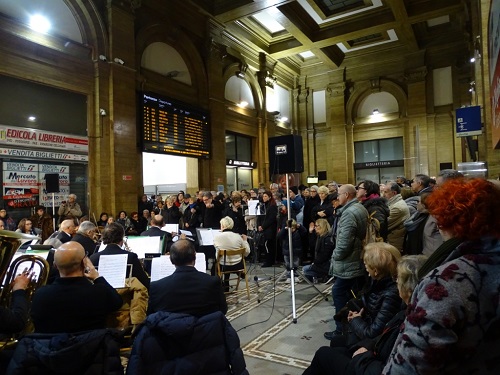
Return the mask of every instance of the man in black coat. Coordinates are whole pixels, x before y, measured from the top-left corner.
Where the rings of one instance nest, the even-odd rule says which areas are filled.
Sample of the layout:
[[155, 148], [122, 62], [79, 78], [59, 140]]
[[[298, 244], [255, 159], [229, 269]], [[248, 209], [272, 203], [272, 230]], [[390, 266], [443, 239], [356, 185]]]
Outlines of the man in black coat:
[[159, 311], [163, 311], [184, 313], [196, 316], [202, 316], [216, 311], [220, 311], [225, 314], [227, 311], [227, 305], [220, 278], [216, 276], [211, 276], [205, 273], [197, 271], [194, 266], [196, 257], [194, 244], [188, 240], [181, 239], [174, 243], [170, 250], [170, 259], [176, 268], [175, 272], [171, 275], [152, 283], [149, 292], [148, 315]]
[[60, 225], [60, 231], [55, 238], [62, 242], [60, 243], [65, 243], [71, 241], [73, 236], [76, 232], [76, 228], [75, 223], [73, 219], [65, 219]]
[[164, 255], [172, 242], [172, 238], [171, 234], [160, 229], [164, 226], [164, 221], [162, 215], [154, 215], [150, 223], [151, 227], [147, 230], [142, 232], [139, 236], [162, 237], [162, 249], [161, 253]]
[[59, 246], [54, 255], [54, 262], [61, 276], [55, 280], [53, 284], [45, 286], [36, 291], [33, 298], [31, 309], [31, 314], [34, 324], [36, 333], [56, 333], [63, 332], [70, 333], [105, 328], [108, 314], [119, 309], [123, 303], [122, 298], [117, 292], [104, 278], [99, 276], [97, 271], [85, 254], [84, 248], [77, 242], [71, 241]]
[[122, 249], [124, 241], [124, 229], [119, 223], [110, 223], [104, 230], [102, 236], [103, 244], [107, 245], [105, 249], [94, 254], [90, 258], [94, 266], [98, 266], [100, 257], [102, 255], [109, 255], [128, 254], [127, 263], [132, 265], [132, 277], [136, 277], [146, 288], [149, 288], [150, 280], [138, 258], [137, 254]]
[[94, 240], [94, 237], [97, 231], [97, 227], [93, 223], [89, 221], [84, 221], [79, 225], [77, 233], [74, 236], [72, 240], [81, 244], [84, 248], [87, 256], [93, 255], [96, 249], [96, 244]]

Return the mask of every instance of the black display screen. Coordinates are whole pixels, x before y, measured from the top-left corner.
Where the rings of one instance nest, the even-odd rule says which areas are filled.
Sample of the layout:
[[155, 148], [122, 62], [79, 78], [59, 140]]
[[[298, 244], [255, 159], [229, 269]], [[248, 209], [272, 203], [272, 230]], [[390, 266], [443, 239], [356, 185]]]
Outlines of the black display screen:
[[173, 154], [174, 155], [201, 158], [210, 159], [210, 138], [209, 117], [208, 112], [201, 109], [193, 108], [186, 104], [163, 97], [153, 93], [142, 93], [140, 98], [141, 102], [142, 120], [142, 150], [147, 152]]

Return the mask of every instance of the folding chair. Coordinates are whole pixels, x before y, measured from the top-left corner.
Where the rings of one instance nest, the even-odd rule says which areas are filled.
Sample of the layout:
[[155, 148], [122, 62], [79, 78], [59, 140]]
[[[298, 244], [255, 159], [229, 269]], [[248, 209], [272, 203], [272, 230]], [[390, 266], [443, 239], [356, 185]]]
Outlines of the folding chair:
[[[241, 279], [243, 275], [245, 280], [247, 296], [250, 301], [250, 291], [248, 282], [248, 278], [245, 260], [245, 248], [241, 248], [234, 250], [225, 250], [221, 249], [217, 250], [217, 275], [224, 281], [224, 275], [236, 274], [237, 276], [236, 287], [234, 291], [224, 292], [227, 294], [234, 293], [238, 293], [239, 284]], [[235, 269], [234, 266], [225, 265], [225, 261], [228, 256], [237, 256], [237, 255], [241, 257], [241, 267]], [[227, 281], [228, 283], [231, 279], [230, 277]], [[222, 260], [224, 264], [221, 263]]]

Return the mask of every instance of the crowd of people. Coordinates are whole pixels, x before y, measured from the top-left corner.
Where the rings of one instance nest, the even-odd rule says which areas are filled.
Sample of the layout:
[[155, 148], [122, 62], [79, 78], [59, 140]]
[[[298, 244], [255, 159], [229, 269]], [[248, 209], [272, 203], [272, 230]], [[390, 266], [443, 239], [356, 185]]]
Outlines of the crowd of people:
[[[263, 268], [275, 265], [282, 259], [288, 270], [303, 266], [303, 275], [313, 283], [334, 279], [332, 290], [335, 328], [323, 334], [331, 344], [319, 349], [305, 374], [370, 374], [495, 373], [499, 372], [497, 327], [499, 323], [500, 283], [496, 269], [500, 261], [500, 187], [496, 182], [478, 178], [466, 179], [457, 171], [445, 170], [435, 179], [419, 173], [410, 181], [402, 177], [384, 184], [364, 179], [355, 185], [331, 182], [324, 186], [291, 186], [287, 195], [276, 183], [267, 188], [236, 191], [229, 194], [201, 191], [192, 196], [183, 192], [165, 198], [150, 199], [145, 194], [130, 217], [122, 210], [115, 219], [103, 211], [97, 223], [75, 220], [70, 210], [76, 207], [75, 196], [65, 208], [58, 232], [51, 233], [44, 207], [37, 207], [32, 218], [20, 220], [18, 231], [38, 235], [56, 246], [53, 271], [58, 274], [34, 296], [31, 314], [37, 332], [71, 332], [105, 327], [105, 315], [120, 308], [121, 302], [107, 282], [96, 271], [101, 255], [127, 254], [136, 279], [149, 291], [148, 315], [161, 311], [180, 312], [201, 316], [216, 311], [227, 312], [224, 294], [230, 287], [227, 278], [224, 283], [216, 277], [197, 273], [193, 267], [197, 252], [204, 251], [208, 259], [215, 256], [215, 250], [245, 249], [245, 256], [261, 257]], [[136, 254], [122, 249], [126, 235], [165, 236], [163, 252], [169, 252], [176, 269], [173, 275], [151, 283]], [[196, 228], [218, 228], [221, 233], [215, 237], [213, 246], [203, 246], [184, 238], [174, 243], [172, 234], [160, 229], [166, 224], [175, 224], [196, 238]], [[5, 319], [22, 325], [27, 319], [27, 309], [19, 300], [29, 275], [20, 275], [13, 284], [17, 302]], [[82, 293], [95, 293], [101, 307], [83, 308], [78, 293], [56, 302], [50, 299], [81, 288]], [[72, 311], [62, 321], [50, 319], [62, 303], [71, 303]], [[239, 269], [241, 259], [226, 258], [225, 270]], [[95, 237], [99, 232], [106, 249], [95, 254]], [[0, 225], [7, 229], [12, 226], [7, 215], [0, 209]], [[373, 238], [367, 236], [370, 229], [376, 232]]]

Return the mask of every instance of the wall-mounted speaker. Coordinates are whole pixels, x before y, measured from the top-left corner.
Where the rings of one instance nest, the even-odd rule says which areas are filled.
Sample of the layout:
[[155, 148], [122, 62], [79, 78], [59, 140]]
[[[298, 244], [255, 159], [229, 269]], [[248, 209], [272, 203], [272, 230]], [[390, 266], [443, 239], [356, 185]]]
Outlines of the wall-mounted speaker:
[[300, 173], [304, 171], [302, 137], [297, 135], [286, 135], [269, 138], [268, 143], [270, 167], [270, 175], [290, 173]]
[[318, 171], [318, 178], [320, 181], [324, 181], [327, 180], [327, 171]]
[[59, 175], [60, 174], [57, 173], [53, 174], [45, 174], [46, 186], [46, 192], [49, 193], [57, 193], [60, 191], [59, 186]]

